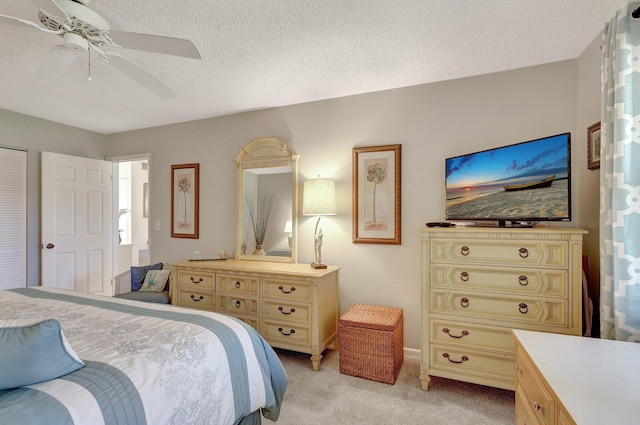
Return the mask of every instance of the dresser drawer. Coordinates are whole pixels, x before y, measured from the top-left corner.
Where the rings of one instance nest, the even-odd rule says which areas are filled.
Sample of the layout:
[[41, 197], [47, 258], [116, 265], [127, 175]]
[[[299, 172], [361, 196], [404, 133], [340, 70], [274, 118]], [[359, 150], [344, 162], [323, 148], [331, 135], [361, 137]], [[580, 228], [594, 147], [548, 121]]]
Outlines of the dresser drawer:
[[311, 343], [311, 336], [310, 327], [303, 325], [284, 321], [266, 320], [261, 321], [261, 333], [269, 343], [273, 345], [277, 344], [283, 346], [296, 346], [305, 347], [308, 349]]
[[513, 353], [515, 344], [514, 339], [509, 328], [501, 327], [485, 326], [441, 319], [430, 319], [431, 342], [442, 344], [449, 344], [477, 348], [503, 351]]
[[529, 240], [513, 241], [491, 240], [471, 240], [439, 239], [430, 240], [430, 260], [434, 263], [478, 264], [487, 265], [506, 265], [522, 267], [530, 267], [567, 268], [569, 261], [568, 243], [564, 241], [533, 241]]
[[236, 315], [234, 314], [253, 315], [258, 316], [258, 303], [257, 299], [239, 297], [217, 294], [215, 298], [215, 308], [216, 312]]
[[542, 425], [538, 419], [529, 406], [528, 401], [521, 386], [517, 386], [516, 391], [516, 398], [515, 402], [516, 406], [516, 425]]
[[233, 316], [247, 324], [255, 329], [260, 332], [258, 319], [254, 317], [240, 316]]
[[449, 372], [470, 374], [480, 377], [488, 377], [512, 383], [515, 379], [514, 366], [514, 355], [490, 352], [485, 352], [465, 347], [452, 347], [434, 344], [430, 346], [431, 358], [430, 356], [431, 368]]
[[311, 310], [309, 305], [305, 304], [288, 304], [280, 302], [276, 300], [265, 300], [262, 304], [262, 317], [266, 319], [285, 320], [298, 322], [306, 324], [311, 324]]
[[219, 292], [224, 292], [234, 294], [240, 294], [252, 296], [258, 296], [258, 287], [259, 277], [253, 277], [218, 274], [216, 277], [216, 290]]
[[204, 293], [195, 291], [191, 291], [188, 289], [181, 289], [178, 293], [178, 305], [182, 307], [205, 309], [209, 310], [213, 310], [214, 302], [214, 296], [210, 293]]
[[552, 325], [560, 327], [568, 327], [568, 299], [539, 298], [507, 296], [495, 294], [455, 291], [448, 291], [430, 290], [430, 312], [435, 313], [452, 313], [461, 317], [473, 317], [489, 319], [493, 321], [500, 320], [514, 321], [523, 323]]
[[262, 285], [263, 295], [264, 298], [275, 298], [283, 300], [310, 302], [311, 298], [311, 295], [309, 283], [301, 281], [294, 281], [292, 280], [265, 278]]
[[541, 378], [518, 346], [516, 370], [516, 379], [518, 391], [518, 395], [522, 397], [522, 402], [529, 410], [529, 414], [535, 417], [541, 425], [550, 423], [550, 418], [553, 414], [554, 404], [554, 400], [551, 394], [545, 387]]
[[178, 287], [181, 288], [187, 287], [192, 288], [200, 288], [204, 289], [213, 290], [214, 286], [214, 274], [210, 272], [206, 272], [191, 270], [178, 270], [177, 277], [178, 283]]
[[568, 271], [555, 269], [533, 269], [519, 268], [470, 266], [458, 265], [435, 264], [430, 267], [430, 284], [431, 288], [442, 287], [463, 288], [479, 290], [501, 291], [499, 292], [563, 297], [567, 296], [568, 278]]

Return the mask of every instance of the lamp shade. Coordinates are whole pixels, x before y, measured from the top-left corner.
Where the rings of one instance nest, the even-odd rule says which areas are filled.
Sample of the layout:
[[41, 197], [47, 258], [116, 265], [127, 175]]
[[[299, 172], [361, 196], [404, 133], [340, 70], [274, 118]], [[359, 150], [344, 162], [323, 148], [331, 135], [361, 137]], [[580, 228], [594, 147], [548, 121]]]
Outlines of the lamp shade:
[[283, 232], [286, 233], [292, 233], [292, 220], [286, 220]]
[[308, 180], [304, 182], [303, 197], [303, 206], [302, 210], [303, 215], [337, 215], [335, 191], [335, 180], [327, 178], [317, 178]]

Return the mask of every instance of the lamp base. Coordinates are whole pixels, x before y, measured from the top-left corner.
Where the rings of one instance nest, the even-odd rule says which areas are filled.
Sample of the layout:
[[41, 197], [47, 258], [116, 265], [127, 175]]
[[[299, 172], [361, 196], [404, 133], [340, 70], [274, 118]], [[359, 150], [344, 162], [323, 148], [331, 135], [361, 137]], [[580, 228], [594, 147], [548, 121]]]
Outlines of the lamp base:
[[313, 262], [309, 265], [313, 268], [316, 269], [327, 269], [328, 266], [326, 264], [322, 263], [317, 263]]

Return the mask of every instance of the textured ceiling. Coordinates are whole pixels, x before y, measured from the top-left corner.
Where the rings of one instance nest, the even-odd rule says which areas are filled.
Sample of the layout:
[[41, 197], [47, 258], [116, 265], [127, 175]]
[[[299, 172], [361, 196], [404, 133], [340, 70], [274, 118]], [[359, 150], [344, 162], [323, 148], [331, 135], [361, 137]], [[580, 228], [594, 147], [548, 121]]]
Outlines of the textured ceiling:
[[[122, 56], [157, 77], [178, 94], [176, 99], [162, 100], [98, 60], [92, 60], [92, 81], [87, 81], [87, 60], [76, 60], [60, 81], [52, 82], [35, 79], [34, 74], [46, 52], [61, 41], [57, 36], [11, 25], [0, 25], [0, 108], [31, 115], [105, 134], [254, 110], [465, 77], [575, 58], [579, 56], [613, 16], [623, 0], [183, 0], [95, 0], [90, 6], [108, 21], [112, 29], [192, 39], [200, 51], [203, 59], [198, 60], [123, 49]], [[0, 14], [36, 21], [38, 8], [29, 0], [0, 0]]]

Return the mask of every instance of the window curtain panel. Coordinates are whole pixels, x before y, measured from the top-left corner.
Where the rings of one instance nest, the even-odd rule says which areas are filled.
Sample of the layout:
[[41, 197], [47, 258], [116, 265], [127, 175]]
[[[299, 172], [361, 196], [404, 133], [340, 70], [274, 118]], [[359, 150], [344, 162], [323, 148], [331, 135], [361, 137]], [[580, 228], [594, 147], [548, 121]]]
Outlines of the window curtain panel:
[[640, 1], [631, 1], [621, 7], [611, 21], [604, 27], [602, 50], [601, 162], [600, 179], [601, 192], [600, 223], [601, 292], [600, 304], [601, 338], [640, 342], [640, 20], [631, 19], [631, 13], [640, 6]]

